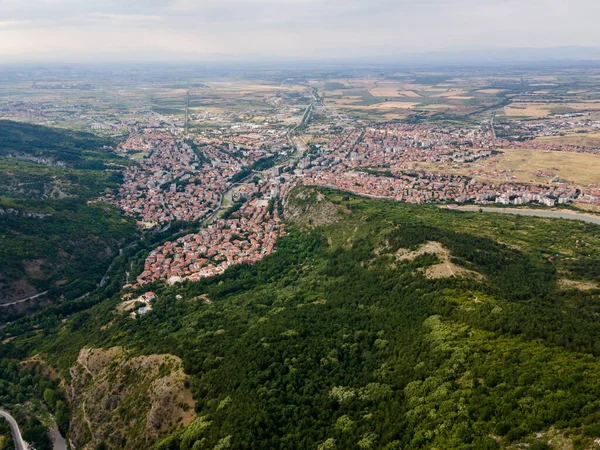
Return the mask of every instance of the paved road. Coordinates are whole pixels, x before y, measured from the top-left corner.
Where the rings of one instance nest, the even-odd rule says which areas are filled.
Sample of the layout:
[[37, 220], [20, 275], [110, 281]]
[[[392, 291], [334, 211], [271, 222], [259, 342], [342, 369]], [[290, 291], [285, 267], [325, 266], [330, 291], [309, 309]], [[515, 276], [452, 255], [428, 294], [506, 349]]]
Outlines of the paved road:
[[0, 304], [0, 307], [5, 307], [14, 305], [28, 301], [45, 295], [49, 292], [45, 291], [32, 296], [31, 296], [18, 300], [7, 303]]
[[[284, 166], [286, 162], [293, 160], [299, 160], [307, 150], [306, 143], [299, 137], [294, 136], [296, 129], [301, 125], [306, 123], [309, 119], [315, 103], [311, 103], [306, 109], [301, 122], [288, 131], [286, 137], [291, 146], [295, 147], [297, 150], [295, 155], [275, 166], [276, 167], [280, 167]], [[215, 219], [219, 218], [232, 203], [232, 196], [236, 187], [245, 183], [256, 174], [269, 171], [273, 168], [270, 168], [263, 171], [254, 172], [238, 182], [234, 184], [225, 192], [221, 196], [217, 207], [207, 218], [203, 220], [204, 224], [208, 225], [214, 222]], [[228, 206], [223, 206], [224, 202]], [[317, 97], [315, 97], [315, 101], [317, 101]]]
[[463, 211], [477, 211], [480, 209], [485, 212], [499, 213], [504, 214], [514, 214], [547, 218], [558, 218], [583, 221], [600, 225], [600, 216], [595, 216], [588, 214], [572, 212], [553, 211], [551, 210], [546, 211], [542, 210], [527, 209], [509, 208], [479, 207], [475, 206], [459, 206], [452, 209]]
[[5, 418], [8, 422], [11, 429], [11, 431], [16, 450], [27, 450], [29, 447], [27, 443], [23, 440], [21, 435], [20, 430], [16, 421], [9, 413], [5, 411], [0, 409], [0, 416]]
[[[238, 182], [235, 183], [230, 186], [229, 189], [220, 195], [219, 203], [216, 209], [205, 218], [202, 222], [205, 225], [209, 225], [214, 222], [214, 220], [220, 217], [224, 213], [226, 209], [232, 205], [232, 198], [234, 190], [239, 186], [247, 182], [251, 177], [255, 176], [257, 172], [252, 172], [246, 177]], [[224, 206], [225, 203], [228, 206]]]
[[491, 129], [494, 141], [496, 138], [496, 136], [494, 123], [496, 115], [497, 110], [494, 110], [492, 114], [491, 120], [490, 125], [491, 123]]

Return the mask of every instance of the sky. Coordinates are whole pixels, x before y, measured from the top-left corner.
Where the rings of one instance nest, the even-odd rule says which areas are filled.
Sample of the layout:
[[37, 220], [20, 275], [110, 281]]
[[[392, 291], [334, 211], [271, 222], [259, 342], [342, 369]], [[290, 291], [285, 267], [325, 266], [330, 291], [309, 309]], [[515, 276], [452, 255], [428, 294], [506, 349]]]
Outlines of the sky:
[[295, 60], [344, 59], [371, 57], [391, 58], [401, 54], [505, 48], [600, 47], [600, 1], [596, 0], [0, 0], [0, 62], [17, 62], [180, 61], [278, 59]]

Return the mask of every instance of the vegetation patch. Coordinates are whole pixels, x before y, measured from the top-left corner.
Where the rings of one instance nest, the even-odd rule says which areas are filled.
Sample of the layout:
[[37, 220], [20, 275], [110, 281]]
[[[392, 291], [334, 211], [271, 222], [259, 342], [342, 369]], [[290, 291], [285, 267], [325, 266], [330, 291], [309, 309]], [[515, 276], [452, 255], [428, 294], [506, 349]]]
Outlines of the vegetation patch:
[[[254, 265], [237, 264], [218, 277], [171, 286], [157, 282], [150, 287], [157, 297], [150, 312], [133, 320], [115, 309], [122, 297], [98, 298], [90, 309], [68, 315], [52, 309], [2, 328], [0, 339], [14, 338], [0, 348], [6, 366], [41, 351], [78, 393], [73, 403], [71, 434], [91, 448], [103, 440], [108, 448], [153, 448], [161, 450], [275, 448], [489, 449], [520, 448], [559, 448], [559, 442], [592, 449], [598, 432], [600, 387], [600, 331], [597, 292], [561, 288], [561, 277], [595, 283], [599, 243], [598, 226], [579, 222], [457, 211], [361, 198], [332, 190], [297, 187], [289, 196], [288, 234], [278, 242], [278, 250]], [[189, 417], [149, 435], [152, 404], [163, 405], [148, 392], [180, 372], [185, 393], [185, 375], [196, 406], [190, 402]], [[449, 262], [484, 276], [427, 278], [418, 270], [441, 263], [446, 254]], [[2, 372], [3, 402], [19, 391], [18, 371]], [[335, 211], [334, 222], [308, 226], [308, 220], [322, 204]], [[185, 408], [175, 408], [169, 411], [160, 417], [181, 417]], [[113, 441], [106, 416], [116, 424]]]

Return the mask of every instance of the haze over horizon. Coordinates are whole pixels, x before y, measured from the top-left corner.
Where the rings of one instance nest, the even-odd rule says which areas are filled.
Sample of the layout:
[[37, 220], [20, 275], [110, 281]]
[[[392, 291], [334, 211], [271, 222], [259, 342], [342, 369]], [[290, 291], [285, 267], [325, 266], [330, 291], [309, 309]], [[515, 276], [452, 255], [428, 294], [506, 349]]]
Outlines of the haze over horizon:
[[[433, 52], [480, 52], [490, 49], [515, 51], [517, 55], [525, 49], [546, 49], [554, 47], [596, 47], [600, 39], [600, 31], [595, 22], [600, 13], [600, 3], [590, 0], [535, 0], [527, 2], [492, 0], [443, 1], [439, 0], [376, 0], [372, 1], [358, 0], [207, 0], [200, 4], [191, 0], [133, 0], [128, 2], [88, 0], [4, 0], [0, 5], [0, 59], [4, 62], [181, 61], [273, 59], [297, 60], [339, 58], [388, 58], [401, 54], [417, 54]], [[600, 51], [582, 51], [582, 58], [598, 59]], [[559, 53], [569, 55], [568, 49]]]

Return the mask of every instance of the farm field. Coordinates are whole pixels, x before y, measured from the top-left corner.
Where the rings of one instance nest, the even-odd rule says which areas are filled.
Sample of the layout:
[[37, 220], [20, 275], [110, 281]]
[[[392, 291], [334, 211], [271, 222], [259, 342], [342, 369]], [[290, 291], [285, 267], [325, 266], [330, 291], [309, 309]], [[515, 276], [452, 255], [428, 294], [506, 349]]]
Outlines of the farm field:
[[509, 118], [544, 118], [549, 116], [551, 111], [549, 106], [545, 104], [526, 104], [522, 105], [520, 104], [516, 105], [512, 104], [504, 108], [504, 114]]
[[600, 102], [570, 102], [568, 103], [514, 103], [504, 108], [504, 112], [507, 117], [514, 118], [524, 117], [525, 118], [544, 118], [554, 114], [564, 114], [580, 112], [587, 112], [600, 111]]
[[456, 78], [434, 74], [421, 74], [417, 76], [409, 74], [397, 74], [384, 79], [357, 79], [331, 80], [327, 82], [313, 82], [314, 86], [323, 93], [326, 105], [348, 113], [359, 119], [381, 121], [405, 119], [416, 117], [440, 120], [463, 118], [486, 111], [501, 100], [504, 90], [496, 89], [485, 89], [485, 81], [473, 77], [467, 81], [461, 78]]

